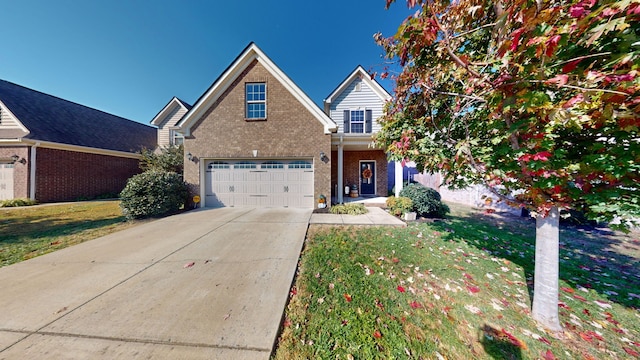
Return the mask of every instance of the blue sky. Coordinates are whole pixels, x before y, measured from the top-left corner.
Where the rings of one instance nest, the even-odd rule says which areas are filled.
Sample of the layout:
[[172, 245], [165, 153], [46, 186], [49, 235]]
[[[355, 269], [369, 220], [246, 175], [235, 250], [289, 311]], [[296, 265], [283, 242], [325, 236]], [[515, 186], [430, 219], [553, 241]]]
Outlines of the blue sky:
[[[373, 42], [373, 33], [380, 32], [391, 37], [403, 19], [412, 13], [402, 0], [385, 11], [385, 0], [263, 1], [245, 0], [212, 1], [120, 0], [98, 1], [40, 0], [4, 1], [2, 9], [0, 64], [0, 78], [40, 91], [147, 124], [174, 95], [192, 104], [251, 41], [255, 42], [282, 70], [318, 104], [360, 63], [365, 69], [381, 69], [384, 62], [382, 49]], [[381, 83], [391, 92], [393, 85], [386, 81]]]

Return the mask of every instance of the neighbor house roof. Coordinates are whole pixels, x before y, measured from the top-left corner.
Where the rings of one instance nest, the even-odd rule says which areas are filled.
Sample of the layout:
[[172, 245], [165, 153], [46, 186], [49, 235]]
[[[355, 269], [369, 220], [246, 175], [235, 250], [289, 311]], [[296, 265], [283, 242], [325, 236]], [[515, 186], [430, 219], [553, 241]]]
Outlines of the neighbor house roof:
[[273, 76], [312, 114], [321, 122], [324, 127], [324, 132], [328, 134], [337, 130], [337, 126], [329, 116], [327, 115], [269, 58], [265, 54], [255, 43], [251, 42], [232, 63], [214, 82], [209, 88], [196, 102], [193, 107], [183, 118], [178, 124], [185, 136], [189, 136], [192, 127], [205, 113], [213, 104], [234, 82], [247, 67], [257, 60]]
[[358, 65], [350, 75], [345, 78], [324, 101], [325, 111], [328, 111], [331, 103], [340, 96], [341, 93], [357, 78], [362, 79], [374, 92], [381, 100], [386, 101], [390, 99], [391, 95], [374, 79], [371, 76], [361, 65]]
[[[84, 147], [133, 153], [145, 148], [153, 149], [156, 145], [156, 129], [152, 127], [50, 95], [15, 84], [4, 80], [0, 80], [0, 100], [27, 130], [28, 134], [20, 137], [24, 139]], [[6, 138], [12, 134], [0, 134], [1, 138]]]

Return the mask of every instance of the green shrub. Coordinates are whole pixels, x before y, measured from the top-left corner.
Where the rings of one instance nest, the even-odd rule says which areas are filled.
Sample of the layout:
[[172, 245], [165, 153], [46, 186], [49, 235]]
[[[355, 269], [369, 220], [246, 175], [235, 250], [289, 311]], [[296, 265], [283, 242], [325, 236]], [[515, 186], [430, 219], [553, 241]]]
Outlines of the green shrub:
[[129, 219], [134, 219], [159, 216], [176, 212], [186, 203], [188, 196], [187, 186], [182, 179], [182, 175], [173, 172], [153, 171], [148, 171], [134, 176], [129, 179], [125, 187], [120, 194], [123, 215]]
[[184, 150], [183, 145], [172, 145], [168, 147], [161, 147], [158, 152], [144, 148], [141, 153], [142, 157], [139, 164], [142, 171], [156, 171], [175, 172], [181, 174], [183, 173], [184, 163]]
[[414, 210], [419, 216], [426, 217], [435, 217], [440, 218], [445, 216], [450, 211], [448, 206], [441, 202], [441, 195], [435, 190], [417, 183], [416, 183], [405, 186], [400, 192], [401, 196], [410, 198], [412, 201]]
[[359, 215], [368, 213], [368, 211], [363, 204], [355, 203], [349, 203], [347, 204], [343, 204], [335, 205], [330, 208], [330, 213], [334, 214]]
[[413, 211], [413, 203], [411, 199], [407, 197], [402, 197], [389, 196], [386, 201], [386, 205], [389, 211], [392, 215], [399, 216], [405, 213]]
[[16, 199], [12, 199], [0, 201], [0, 207], [14, 207], [29, 206], [36, 205], [37, 201], [27, 198], [18, 198]]

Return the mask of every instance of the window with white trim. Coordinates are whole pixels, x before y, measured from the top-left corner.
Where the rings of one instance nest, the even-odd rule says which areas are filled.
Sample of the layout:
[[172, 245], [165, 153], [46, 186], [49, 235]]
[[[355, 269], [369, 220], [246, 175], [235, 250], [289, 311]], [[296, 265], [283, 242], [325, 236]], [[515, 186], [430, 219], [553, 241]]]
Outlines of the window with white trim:
[[246, 119], [266, 119], [266, 83], [246, 83], [245, 86], [246, 112]]
[[312, 169], [313, 166], [311, 162], [305, 161], [294, 161], [290, 163], [289, 162], [288, 168], [291, 169]]
[[256, 163], [250, 162], [239, 162], [234, 164], [234, 169], [256, 169], [257, 167]]
[[230, 167], [229, 163], [226, 162], [216, 161], [211, 163], [208, 166], [209, 169], [229, 169]]
[[351, 110], [350, 117], [350, 131], [353, 133], [364, 133], [365, 114], [364, 110]]
[[176, 131], [172, 130], [171, 133], [171, 145], [175, 145], [178, 146], [183, 144], [184, 142], [184, 136]]

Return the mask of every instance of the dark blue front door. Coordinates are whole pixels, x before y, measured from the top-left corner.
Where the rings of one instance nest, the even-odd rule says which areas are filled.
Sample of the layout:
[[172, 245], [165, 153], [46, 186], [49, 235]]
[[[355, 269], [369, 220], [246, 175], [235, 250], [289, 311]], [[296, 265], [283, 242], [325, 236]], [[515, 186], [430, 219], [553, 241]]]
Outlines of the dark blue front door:
[[361, 161], [360, 164], [360, 182], [361, 186], [360, 193], [362, 195], [375, 195], [376, 187], [376, 182], [375, 161]]

